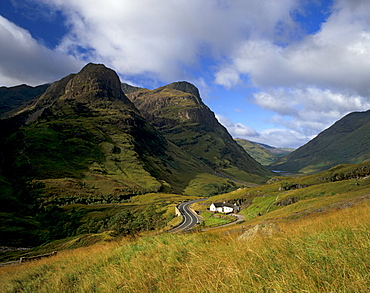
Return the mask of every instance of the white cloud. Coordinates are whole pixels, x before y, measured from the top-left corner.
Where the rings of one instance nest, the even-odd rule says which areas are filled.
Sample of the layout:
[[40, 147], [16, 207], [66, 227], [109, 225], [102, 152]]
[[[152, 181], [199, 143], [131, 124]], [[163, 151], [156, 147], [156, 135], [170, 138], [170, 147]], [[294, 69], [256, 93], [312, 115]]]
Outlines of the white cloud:
[[278, 129], [266, 129], [260, 133], [261, 137], [257, 142], [258, 142], [277, 147], [291, 147], [296, 148], [304, 144], [315, 136], [307, 136], [297, 131], [292, 130], [288, 129], [276, 128]]
[[370, 100], [364, 97], [354, 94], [346, 93], [338, 91], [332, 91], [328, 89], [324, 90], [312, 87], [300, 89], [271, 89], [268, 91], [258, 93], [254, 95], [255, 101], [261, 107], [272, 111], [276, 113], [274, 122], [284, 125], [290, 129], [310, 131], [314, 133], [320, 132], [331, 125], [335, 121], [341, 118], [348, 113], [356, 111], [366, 110], [370, 108]]
[[0, 38], [1, 42], [0, 57], [0, 75], [1, 85], [10, 86], [23, 83], [31, 85], [38, 85], [42, 83], [51, 82], [56, 80], [72, 72], [80, 69], [83, 64], [72, 57], [60, 52], [51, 50], [39, 44], [32, 37], [29, 32], [17, 26], [0, 15]]
[[278, 128], [268, 129], [258, 132], [247, 126], [240, 123], [233, 122], [228, 118], [217, 114], [218, 121], [225, 126], [232, 136], [280, 147], [298, 147], [306, 143], [318, 134], [328, 128], [335, 122], [351, 112], [370, 109], [370, 101], [363, 97], [357, 95], [345, 94], [328, 90], [322, 90], [317, 88], [295, 89], [288, 90], [280, 88], [281, 89], [271, 89], [265, 92], [259, 92], [254, 95], [256, 103], [263, 108], [271, 111], [275, 113], [270, 120]]
[[247, 137], [258, 137], [259, 135], [257, 131], [252, 128], [242, 124], [243, 123], [235, 123], [233, 122], [228, 118], [222, 115], [216, 114], [217, 119], [222, 125], [226, 127], [230, 134], [234, 137], [238, 137], [242, 138]]
[[[306, 0], [149, 0], [27, 0], [45, 6], [48, 12], [60, 11], [66, 20], [65, 25], [69, 30], [56, 50], [47, 49], [34, 40], [29, 33], [0, 17], [1, 58], [0, 67], [0, 78], [4, 84], [26, 83], [33, 84], [55, 80], [64, 75], [78, 70], [83, 64], [77, 60], [103, 63], [117, 71], [124, 80], [144, 80], [149, 78], [154, 85], [156, 81], [167, 82], [183, 79], [198, 82], [204, 93], [211, 92], [209, 81], [212, 70], [217, 70], [214, 77], [215, 83], [231, 89], [235, 85], [247, 84], [255, 89], [254, 102], [262, 108], [271, 111], [274, 115], [271, 121], [276, 124], [276, 129], [257, 132], [242, 123], [234, 123], [219, 116], [231, 134], [264, 140], [268, 144], [282, 134], [282, 139], [290, 145], [305, 142], [313, 135], [324, 129], [350, 111], [369, 109], [370, 85], [370, 0], [334, 0], [331, 13], [314, 35], [303, 35], [298, 24], [291, 18], [296, 10], [303, 11]], [[192, 76], [199, 69], [200, 74]], [[66, 53], [75, 57], [67, 57]]]
[[352, 1], [338, 0], [326, 22], [322, 24], [321, 28], [316, 34], [307, 36], [284, 47], [277, 45], [273, 39], [261, 37], [246, 39], [232, 55], [230, 63], [222, 67], [216, 75], [216, 82], [228, 87], [239, 82], [242, 75], [247, 75], [254, 85], [260, 87], [288, 87], [292, 88], [305, 86], [343, 90], [350, 90], [362, 96], [370, 96], [370, 13], [370, 1]]
[[81, 59], [97, 62], [103, 62], [124, 75], [146, 74], [164, 81], [171, 81], [183, 78], [189, 78], [189, 68], [195, 67], [202, 56], [217, 58], [228, 56], [243, 39], [256, 34], [271, 37], [283, 37], [280, 31], [276, 29], [277, 24], [283, 24], [288, 31], [293, 25], [289, 12], [297, 5], [298, 0], [269, 0], [265, 1], [249, 0], [222, 0], [218, 1], [210, 0], [184, 0], [174, 1], [160, 0], [156, 1], [150, 0], [113, 0], [109, 1], [87, 0], [33, 0], [39, 2], [43, 2], [52, 9], [61, 10], [66, 17], [70, 28], [70, 33], [65, 36], [60, 48], [73, 54]]
[[232, 122], [229, 118], [222, 115], [216, 114], [216, 117], [221, 124], [226, 127], [229, 133], [235, 138], [241, 138], [256, 142], [262, 143], [273, 146], [278, 147], [297, 147], [302, 145], [309, 140], [313, 138], [313, 135], [305, 135], [298, 131], [292, 129], [282, 128], [266, 129], [262, 131], [258, 132], [252, 128], [245, 125], [241, 123]]

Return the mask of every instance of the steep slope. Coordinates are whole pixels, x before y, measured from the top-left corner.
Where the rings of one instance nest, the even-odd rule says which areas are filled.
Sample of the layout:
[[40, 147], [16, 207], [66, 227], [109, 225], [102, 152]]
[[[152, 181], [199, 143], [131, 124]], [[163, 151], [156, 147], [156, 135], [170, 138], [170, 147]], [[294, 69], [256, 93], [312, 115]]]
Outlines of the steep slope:
[[342, 118], [329, 128], [322, 132], [312, 140], [295, 151], [270, 165], [271, 169], [284, 171], [294, 173], [302, 172], [303, 173], [314, 173], [328, 169], [339, 164], [350, 163], [358, 163], [365, 162], [370, 160], [370, 110], [363, 112], [357, 112], [351, 113]]
[[192, 84], [185, 82], [176, 82], [153, 90], [139, 89], [128, 94], [128, 97], [148, 120], [169, 140], [184, 150], [205, 163], [216, 172], [239, 180], [259, 183], [264, 182], [272, 174], [248, 155], [232, 138], [227, 131], [217, 120], [213, 112], [202, 102], [197, 88]]
[[288, 154], [294, 150], [295, 149], [289, 148], [278, 148], [267, 145], [249, 141], [244, 139], [235, 139], [236, 142], [244, 148], [244, 149], [251, 157], [264, 166], [267, 166], [274, 162], [281, 157]]
[[[121, 90], [121, 84], [116, 73], [103, 65], [89, 64], [77, 74], [70, 75], [57, 82], [53, 83], [35, 103], [19, 111], [12, 119], [24, 120], [26, 125], [7, 138], [3, 146], [4, 162], [12, 172], [8, 177], [16, 174], [22, 178], [42, 180], [47, 194], [60, 194], [58, 190], [73, 200], [79, 197], [105, 197], [124, 198], [128, 195], [137, 193], [163, 191], [182, 192], [189, 182], [201, 173], [212, 173], [211, 169], [169, 142], [141, 116], [139, 112]], [[5, 125], [10, 120], [3, 120], [1, 124]]]
[[19, 86], [9, 87], [0, 87], [0, 118], [3, 118], [7, 116], [6, 113], [11, 111], [23, 105], [44, 93], [49, 86], [48, 84], [32, 87], [24, 84]]

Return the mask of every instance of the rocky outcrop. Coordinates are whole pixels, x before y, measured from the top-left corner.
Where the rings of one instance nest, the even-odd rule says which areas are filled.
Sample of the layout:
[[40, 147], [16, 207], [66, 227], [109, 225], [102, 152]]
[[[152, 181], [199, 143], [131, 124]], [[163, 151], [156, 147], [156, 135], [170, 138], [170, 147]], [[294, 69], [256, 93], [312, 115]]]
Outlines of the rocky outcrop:
[[289, 197], [289, 198], [281, 200], [278, 202], [274, 203], [274, 205], [279, 206], [287, 206], [295, 203], [299, 201], [300, 200], [296, 197]]
[[237, 238], [240, 240], [250, 240], [257, 236], [258, 235], [263, 237], [270, 236], [277, 233], [282, 231], [273, 223], [261, 223], [251, 228], [246, 231], [240, 236]]
[[46, 254], [30, 257], [21, 257], [19, 261], [21, 263], [29, 262], [31, 261], [40, 260], [45, 258], [49, 258], [49, 257], [57, 255], [57, 251], [54, 251], [54, 252]]

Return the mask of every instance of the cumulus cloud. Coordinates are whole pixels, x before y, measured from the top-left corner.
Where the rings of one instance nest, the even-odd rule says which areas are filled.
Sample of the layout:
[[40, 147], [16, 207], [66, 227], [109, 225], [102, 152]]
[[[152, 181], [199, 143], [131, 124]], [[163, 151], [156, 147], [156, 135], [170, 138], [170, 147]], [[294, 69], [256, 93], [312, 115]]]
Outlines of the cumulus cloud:
[[313, 86], [321, 88], [334, 88], [340, 90], [350, 90], [364, 96], [370, 95], [370, 43], [370, 2], [361, 0], [356, 1], [338, 0], [334, 6], [331, 14], [318, 32], [313, 35], [308, 35], [298, 41], [291, 42], [288, 46], [279, 46], [270, 38], [253, 38], [245, 40], [232, 55], [231, 62], [220, 69], [216, 76], [216, 82], [229, 87], [239, 81], [241, 75], [248, 75], [254, 85], [260, 87], [292, 87]]
[[136, 1], [126, 0], [117, 1], [79, 0], [33, 0], [37, 2], [42, 2], [54, 9], [62, 11], [66, 17], [70, 30], [59, 47], [81, 59], [102, 62], [114, 68], [124, 75], [146, 74], [157, 78], [163, 81], [171, 81], [182, 78], [188, 78], [190, 68], [195, 67], [198, 63], [200, 56], [219, 58], [226, 56], [245, 38], [256, 34], [280, 38], [284, 36], [276, 28], [277, 23], [283, 24], [287, 31], [294, 24], [290, 16], [291, 8], [297, 6], [298, 0], [263, 1], [249, 0], [220, 1], [208, 0], [201, 1], [197, 0], [165, 1], [140, 0]]
[[284, 126], [290, 129], [309, 135], [320, 132], [327, 128], [337, 120], [349, 113], [354, 111], [370, 109], [370, 100], [365, 97], [354, 94], [339, 92], [341, 91], [323, 90], [316, 88], [293, 89], [285, 90], [281, 89], [271, 89], [268, 91], [256, 93], [254, 97], [257, 104], [264, 108], [272, 111], [277, 114], [270, 121]]
[[298, 131], [292, 129], [280, 128], [266, 129], [259, 132], [252, 128], [241, 123], [236, 123], [232, 121], [227, 117], [222, 115], [216, 114], [216, 117], [221, 124], [226, 127], [230, 134], [235, 138], [241, 138], [256, 142], [263, 143], [269, 145], [277, 147], [297, 147], [302, 145], [315, 136], [313, 135], [306, 135]]
[[303, 145], [314, 137], [319, 133], [331, 126], [334, 122], [340, 119], [350, 112], [354, 112], [363, 109], [370, 109], [370, 102], [367, 98], [357, 95], [346, 94], [329, 90], [323, 90], [315, 88], [295, 89], [285, 90], [280, 88], [254, 94], [255, 101], [260, 107], [276, 113], [268, 120], [278, 128], [268, 129], [258, 132], [243, 124], [233, 122], [228, 118], [217, 114], [218, 121], [225, 126], [232, 136], [280, 147], [297, 147]]
[[51, 50], [41, 45], [33, 39], [29, 32], [19, 27], [0, 15], [0, 35], [1, 45], [0, 56], [1, 60], [0, 65], [0, 75], [1, 85], [10, 86], [22, 83], [26, 83], [30, 85], [38, 85], [42, 83], [52, 82], [72, 72], [79, 70], [83, 64], [72, 57], [60, 52]]
[[309, 140], [315, 137], [313, 136], [306, 136], [300, 132], [289, 129], [275, 128], [277, 129], [269, 129], [263, 130], [260, 134], [261, 137], [258, 142], [277, 147], [291, 147], [296, 148], [304, 144]]

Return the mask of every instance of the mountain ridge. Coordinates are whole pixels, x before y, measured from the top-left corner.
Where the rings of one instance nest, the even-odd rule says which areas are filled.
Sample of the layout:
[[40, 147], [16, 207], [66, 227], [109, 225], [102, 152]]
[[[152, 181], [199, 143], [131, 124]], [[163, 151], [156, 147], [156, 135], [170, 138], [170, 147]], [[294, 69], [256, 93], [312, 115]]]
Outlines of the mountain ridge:
[[[199, 159], [216, 171], [243, 181], [248, 181], [253, 177], [261, 182], [267, 177], [273, 175], [263, 167], [246, 153], [243, 148], [236, 143], [227, 131], [225, 127], [220, 124], [216, 118], [214, 113], [203, 103], [195, 86], [187, 82], [177, 82], [152, 90], [143, 89], [131, 92], [127, 95], [147, 120], [151, 122], [166, 138], [178, 146]], [[252, 177], [247, 174], [255, 174]]]

